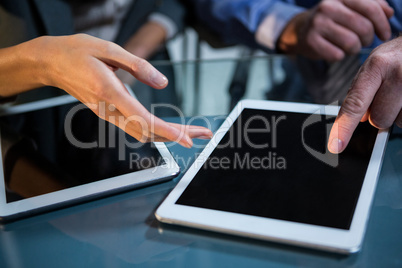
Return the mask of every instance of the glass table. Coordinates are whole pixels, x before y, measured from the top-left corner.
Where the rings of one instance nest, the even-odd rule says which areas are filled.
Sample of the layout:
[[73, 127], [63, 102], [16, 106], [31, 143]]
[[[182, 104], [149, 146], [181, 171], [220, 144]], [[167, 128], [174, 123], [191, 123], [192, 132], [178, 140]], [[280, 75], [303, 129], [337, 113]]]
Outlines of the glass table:
[[[196, 140], [193, 149], [187, 149], [175, 144], [168, 144], [171, 151], [182, 171], [178, 177], [170, 181], [27, 218], [0, 226], [0, 267], [182, 267], [296, 267], [300, 266], [317, 267], [402, 267], [402, 259], [402, 164], [402, 131], [396, 127], [392, 132], [385, 156], [363, 245], [360, 252], [348, 256], [328, 253], [296, 247], [187, 228], [162, 224], [155, 219], [154, 212], [169, 192], [175, 186], [207, 141]], [[254, 58], [170, 63], [176, 70], [176, 86], [183, 105], [182, 110], [187, 122], [210, 127], [215, 132], [230, 109], [231, 100], [245, 97], [260, 98], [270, 96], [274, 98], [309, 102], [313, 99], [305, 90], [304, 84], [295, 78], [292, 82], [299, 86], [300, 91], [286, 91], [290, 94], [274, 95], [273, 89], [278, 88], [289, 74], [286, 66], [288, 59], [280, 57], [252, 57]], [[240, 93], [232, 89], [233, 95], [228, 94], [230, 85], [236, 82], [233, 77], [237, 70], [239, 75]], [[180, 122], [180, 117], [170, 117], [168, 121]], [[246, 64], [239, 67], [239, 62]]]

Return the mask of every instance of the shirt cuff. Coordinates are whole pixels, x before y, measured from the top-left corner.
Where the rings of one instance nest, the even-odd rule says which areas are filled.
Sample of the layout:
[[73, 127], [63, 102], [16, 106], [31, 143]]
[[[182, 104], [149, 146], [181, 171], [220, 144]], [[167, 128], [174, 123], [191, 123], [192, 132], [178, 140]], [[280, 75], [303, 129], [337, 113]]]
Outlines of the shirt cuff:
[[152, 13], [149, 17], [149, 21], [155, 22], [159, 24], [163, 27], [164, 27], [166, 31], [167, 37], [166, 39], [168, 40], [175, 36], [178, 30], [177, 26], [172, 19], [165, 15], [160, 13]]
[[291, 19], [298, 14], [306, 10], [305, 8], [300, 7], [290, 4], [278, 2], [273, 5], [270, 11], [258, 27], [255, 38], [256, 38], [257, 43], [272, 50], [276, 50], [276, 42], [282, 32], [284, 28]]

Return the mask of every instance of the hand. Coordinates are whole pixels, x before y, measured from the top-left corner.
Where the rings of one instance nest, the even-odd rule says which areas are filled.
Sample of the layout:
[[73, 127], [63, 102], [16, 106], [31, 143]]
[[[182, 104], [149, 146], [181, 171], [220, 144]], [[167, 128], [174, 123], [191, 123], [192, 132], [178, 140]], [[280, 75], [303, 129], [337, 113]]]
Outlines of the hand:
[[317, 6], [294, 17], [285, 28], [278, 40], [277, 45], [279, 49], [288, 54], [299, 54], [312, 59], [323, 59], [331, 62], [342, 60], [346, 54], [355, 54], [359, 52], [362, 47], [370, 45], [373, 42], [375, 33], [382, 40], [388, 40], [391, 36], [391, 30], [388, 19], [393, 16], [393, 10], [385, 0], [323, 0]]
[[165, 122], [149, 113], [136, 99], [132, 97], [122, 83], [116, 76], [114, 72], [120, 67], [135, 76], [139, 81], [158, 89], [164, 88], [168, 83], [167, 79], [146, 61], [131, 54], [116, 44], [82, 34], [69, 36], [55, 37], [41, 37], [13, 47], [1, 50], [0, 57], [0, 91], [3, 96], [15, 94], [37, 87], [47, 85], [57, 87], [64, 90], [85, 104], [98, 116], [114, 124], [141, 142], [158, 141], [175, 141], [186, 147], [192, 147], [192, 138], [209, 138], [213, 135], [210, 130], [202, 127], [178, 125]]
[[402, 36], [380, 46], [374, 50], [359, 71], [343, 104], [332, 128], [329, 138], [328, 148], [331, 153], [339, 153], [343, 151], [349, 142], [352, 135], [359, 122], [368, 120], [374, 126], [380, 129], [389, 128], [394, 122], [400, 127], [402, 127], [402, 96], [401, 92], [402, 84]]

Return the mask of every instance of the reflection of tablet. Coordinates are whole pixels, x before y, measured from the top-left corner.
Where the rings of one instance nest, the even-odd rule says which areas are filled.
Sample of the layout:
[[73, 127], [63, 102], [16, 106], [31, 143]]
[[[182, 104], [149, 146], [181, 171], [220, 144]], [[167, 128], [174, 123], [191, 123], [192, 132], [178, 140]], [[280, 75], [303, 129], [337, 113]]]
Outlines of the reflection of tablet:
[[287, 243], [343, 253], [355, 252], [360, 248], [388, 136], [388, 131], [379, 131], [365, 123], [360, 124], [346, 150], [341, 155], [333, 155], [327, 151], [327, 136], [340, 107], [266, 101], [247, 101], [239, 103], [224, 122], [213, 138], [156, 212], [156, 217], [163, 222], [188, 226], [250, 237]]
[[3, 109], [0, 113], [1, 157], [0, 166], [0, 220], [9, 220], [47, 210], [100, 197], [104, 195], [135, 188], [170, 179], [178, 174], [179, 168], [164, 143], [154, 143], [142, 144], [113, 125], [101, 120], [90, 110], [69, 95]]

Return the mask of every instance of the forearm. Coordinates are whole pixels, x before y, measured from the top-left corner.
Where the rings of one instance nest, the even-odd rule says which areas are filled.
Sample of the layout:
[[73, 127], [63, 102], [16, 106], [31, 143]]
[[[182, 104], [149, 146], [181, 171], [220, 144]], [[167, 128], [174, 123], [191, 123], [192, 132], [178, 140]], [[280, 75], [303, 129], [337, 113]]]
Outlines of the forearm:
[[166, 40], [166, 31], [162, 26], [155, 22], [150, 21], [143, 25], [129, 40], [124, 46], [125, 49], [131, 53], [141, 58], [146, 59], [153, 55]]
[[40, 42], [39, 38], [18, 45], [6, 48], [0, 49], [0, 97], [6, 97], [14, 95], [36, 88], [46, 85], [44, 84], [42, 73], [47, 67], [41, 65], [41, 57], [38, 53], [38, 46]]

